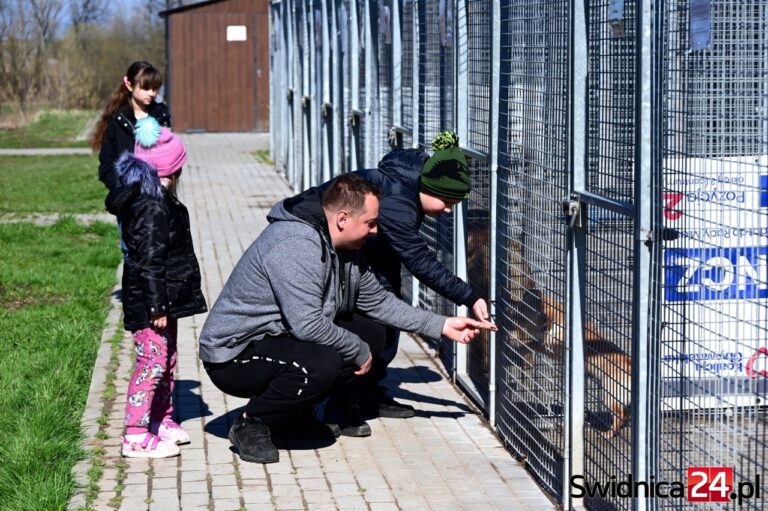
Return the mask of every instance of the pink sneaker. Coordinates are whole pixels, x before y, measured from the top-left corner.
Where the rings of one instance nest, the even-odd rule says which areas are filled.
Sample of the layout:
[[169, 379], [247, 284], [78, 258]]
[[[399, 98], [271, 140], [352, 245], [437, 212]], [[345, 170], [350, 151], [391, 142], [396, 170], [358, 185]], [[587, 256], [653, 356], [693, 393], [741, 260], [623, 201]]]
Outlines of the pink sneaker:
[[163, 440], [159, 437], [149, 432], [145, 433], [133, 434], [123, 436], [122, 453], [123, 457], [140, 458], [166, 458], [178, 456], [180, 453], [178, 446], [171, 442]]
[[158, 427], [158, 436], [163, 440], [179, 445], [190, 443], [190, 438], [188, 434], [180, 425], [169, 419], [162, 421]]

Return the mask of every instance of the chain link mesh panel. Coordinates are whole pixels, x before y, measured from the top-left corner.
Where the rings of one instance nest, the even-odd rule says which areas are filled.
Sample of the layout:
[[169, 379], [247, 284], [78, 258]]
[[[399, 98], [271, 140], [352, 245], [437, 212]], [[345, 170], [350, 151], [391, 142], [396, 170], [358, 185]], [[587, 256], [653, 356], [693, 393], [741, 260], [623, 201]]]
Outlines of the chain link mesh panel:
[[[415, 12], [413, 0], [403, 0], [401, 22], [402, 27], [401, 42], [401, 86], [402, 108], [401, 116], [403, 128], [410, 130], [414, 128], [413, 119], [413, 88], [414, 80], [413, 71], [414, 45], [413, 28]], [[403, 135], [403, 143], [404, 147], [412, 147], [412, 137], [408, 135]]]
[[[664, 117], [661, 194], [665, 205], [658, 225], [679, 237], [664, 243], [659, 296], [653, 308], [660, 311], [659, 358], [662, 379], [656, 404], [663, 413], [659, 419], [659, 479], [685, 481], [689, 467], [733, 467], [734, 490], [739, 483], [754, 483], [766, 473], [767, 430], [766, 426], [768, 309], [768, 114], [768, 4], [762, 0], [711, 2], [707, 18], [701, 19], [701, 12], [692, 12], [691, 3], [677, 0], [665, 3], [662, 72]], [[763, 486], [760, 497], [743, 500], [738, 509], [764, 510], [768, 507]], [[699, 509], [702, 504], [676, 499], [658, 503], [661, 509]], [[710, 509], [736, 509], [736, 502], [706, 504]], [[704, 481], [704, 491], [713, 482]]]
[[[471, 158], [473, 191], [466, 205], [468, 279], [482, 290], [490, 286], [490, 234], [496, 229], [496, 293], [497, 351], [496, 374], [489, 374], [487, 339], [480, 338], [468, 349], [468, 367], [479, 390], [496, 381], [496, 430], [511, 452], [524, 462], [537, 481], [558, 501], [568, 500], [563, 491], [566, 388], [563, 346], [567, 320], [585, 336], [586, 412], [583, 439], [585, 480], [606, 483], [631, 474], [631, 413], [647, 413], [657, 433], [647, 462], [656, 481], [688, 481], [688, 467], [733, 467], [733, 483], [752, 482], [765, 473], [768, 354], [768, 64], [768, 5], [762, 0], [708, 2], [697, 0], [652, 2], [663, 24], [652, 37], [661, 90], [653, 104], [660, 116], [659, 181], [651, 193], [663, 202], [656, 224], [661, 263], [647, 271], [653, 274], [649, 350], [658, 367], [658, 377], [650, 382], [652, 409], [629, 407], [632, 382], [657, 375], [631, 375], [635, 219], [592, 205], [587, 210], [584, 322], [566, 310], [566, 241], [568, 232], [559, 203], [571, 194], [568, 121], [568, 78], [575, 64], [568, 61], [570, 0], [500, 0], [501, 33], [491, 35], [491, 0], [467, 0], [467, 50], [468, 89], [465, 144], [479, 154], [490, 152], [489, 115], [498, 108], [499, 165], [496, 225], [491, 225], [489, 168], [481, 156]], [[382, 7], [401, 7], [402, 128], [418, 128], [417, 144], [425, 150], [438, 131], [455, 128], [455, 1], [380, 0], [374, 3], [377, 76], [380, 90], [365, 91], [365, 2], [336, 0], [342, 61], [343, 119], [350, 119], [354, 94], [364, 110], [366, 94], [381, 94], [380, 123], [344, 124], [345, 171], [360, 168], [365, 156], [365, 129], [382, 128], [372, 139], [383, 141], [392, 116], [391, 60]], [[587, 192], [635, 206], [635, 155], [638, 151], [638, 91], [637, 1], [587, 2]], [[292, 183], [302, 189], [305, 150], [314, 139], [302, 101], [315, 77], [306, 77], [302, 65], [314, 51], [306, 33], [313, 20], [312, 2], [287, 0], [281, 11], [287, 31], [283, 40], [292, 47], [284, 69], [293, 94], [286, 103], [292, 138], [285, 138]], [[440, 260], [452, 270], [455, 243], [452, 215], [425, 219], [422, 233]], [[491, 36], [501, 41], [499, 105], [490, 105]], [[454, 315], [455, 305], [421, 285], [416, 298], [421, 307]], [[609, 496], [585, 499], [588, 509], [629, 509], [633, 501]], [[684, 499], [654, 499], [651, 508], [700, 509]], [[454, 366], [454, 343], [443, 342], [440, 358], [449, 370]], [[763, 487], [760, 498], [744, 499], [742, 508], [766, 509]], [[351, 8], [358, 16], [359, 46], [352, 45]], [[359, 62], [359, 90], [351, 90], [351, 63]], [[404, 271], [403, 298], [412, 299], [411, 277]], [[736, 503], [724, 502], [707, 508], [733, 509]], [[413, 77], [413, 59], [418, 58], [418, 76]], [[348, 161], [353, 146], [360, 161]], [[645, 446], [633, 446], [642, 456]], [[403, 135], [405, 147], [414, 142]]]
[[[488, 155], [490, 150], [491, 21], [491, 0], [469, 0], [467, 4], [467, 75], [468, 97], [466, 116], [468, 120], [468, 139], [465, 144], [477, 152]], [[467, 270], [468, 282], [486, 299], [490, 298], [491, 228], [491, 178], [489, 158], [469, 158], [472, 189], [465, 203], [467, 210]], [[482, 332], [467, 348], [467, 368], [468, 374], [483, 402], [487, 404], [490, 379], [490, 336], [488, 332]]]
[[381, 156], [391, 149], [389, 141], [389, 131], [393, 125], [393, 76], [392, 69], [393, 65], [392, 44], [392, 0], [378, 0], [375, 11], [378, 21], [375, 25], [377, 29], [378, 45], [378, 72], [379, 94], [379, 132], [377, 137], [378, 141], [376, 145], [378, 152], [374, 160], [378, 162]]
[[[418, 2], [419, 45], [419, 143], [423, 148], [428, 149], [432, 139], [441, 129], [455, 129], [453, 122], [454, 78], [454, 4], [445, 0], [429, 2]], [[436, 252], [438, 259], [450, 269], [453, 269], [453, 213], [436, 218], [425, 218], [421, 231], [431, 249]], [[455, 305], [451, 302], [420, 283], [419, 290], [419, 305], [450, 316], [455, 315]], [[454, 348], [452, 341], [443, 341], [440, 348], [441, 356], [446, 367], [452, 367]]]
[[[414, 19], [417, 14], [413, 0], [402, 0], [401, 29], [401, 108], [401, 116], [402, 128], [409, 130], [412, 134], [402, 133], [402, 147], [409, 148], [413, 145], [412, 131], [414, 127], [413, 121], [414, 115], [413, 101], [414, 81], [413, 67], [414, 51]], [[409, 303], [413, 303], [413, 276], [403, 267], [401, 271], [402, 283], [401, 291], [403, 299]]]
[[[497, 336], [497, 424], [499, 434], [515, 455], [525, 460], [529, 470], [549, 493], [560, 499], [563, 482], [563, 346], [549, 341], [550, 333], [544, 320], [545, 303], [564, 303], [566, 279], [565, 228], [559, 202], [568, 193], [567, 152], [568, 2], [509, 0], [501, 3], [501, 83], [499, 113], [499, 173], [497, 222], [496, 319], [499, 329]], [[556, 305], [548, 309], [554, 325], [553, 336], [562, 330], [562, 306]]]
[[[599, 207], [588, 208], [588, 230], [586, 244], [584, 323], [583, 329], [586, 382], [585, 394], [584, 473], [586, 481], [608, 481], [631, 473], [631, 431], [628, 425], [631, 390], [631, 369], [634, 268], [634, 219]], [[623, 2], [623, 12], [615, 12], [615, 1], [589, 2], [587, 43], [588, 63], [587, 190], [606, 198], [629, 203], [634, 203], [634, 169], [636, 112], [637, 62], [635, 2], [631, 0]], [[585, 498], [587, 509], [631, 509], [631, 500], [613, 496]]]
[[366, 90], [366, 57], [365, 26], [366, 22], [365, 5], [365, 0], [357, 0], [354, 5], [357, 15], [358, 43], [358, 48], [357, 55], [351, 55], [358, 60], [358, 72], [359, 88], [352, 93], [358, 95], [358, 101], [357, 105], [360, 115], [355, 115], [352, 128], [353, 134], [353, 138], [356, 149], [357, 161], [352, 162], [352, 166], [349, 170], [354, 171], [365, 167], [366, 153], [369, 149], [365, 146], [367, 123], [367, 112], [365, 112], [366, 96], [370, 92]]
[[418, 142], [422, 147], [429, 148], [431, 141], [442, 129], [455, 129], [453, 117], [454, 97], [454, 48], [455, 44], [454, 29], [455, 18], [453, 2], [443, 0], [428, 2], [418, 2], [419, 44], [419, 138]]
[[293, 4], [293, 24], [295, 41], [294, 64], [294, 82], [295, 86], [292, 97], [294, 112], [294, 133], [295, 183], [301, 183], [304, 165], [304, 113], [302, 105], [302, 97], [304, 93], [304, 76], [303, 63], [305, 58], [304, 54], [305, 38], [305, 26], [304, 19], [303, 2], [295, 1]]
[[337, 22], [339, 29], [340, 46], [342, 66], [342, 97], [343, 111], [342, 115], [343, 125], [343, 149], [344, 153], [343, 158], [342, 173], [351, 171], [353, 167], [356, 167], [351, 160], [352, 156], [351, 148], [355, 142], [351, 126], [352, 99], [351, 78], [351, 60], [353, 57], [351, 51], [350, 3], [349, 0], [342, 0], [338, 2], [337, 15]]

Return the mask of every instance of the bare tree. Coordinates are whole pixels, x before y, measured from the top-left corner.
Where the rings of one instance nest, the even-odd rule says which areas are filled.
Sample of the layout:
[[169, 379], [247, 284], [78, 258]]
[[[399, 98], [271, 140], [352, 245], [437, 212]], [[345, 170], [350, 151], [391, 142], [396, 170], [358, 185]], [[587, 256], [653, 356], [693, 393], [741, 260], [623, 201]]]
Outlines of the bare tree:
[[33, 66], [32, 63], [34, 51], [33, 23], [29, 22], [25, 3], [21, 0], [2, 1], [0, 5], [0, 50], [0, 84], [3, 96], [12, 101], [20, 108], [25, 104], [27, 98], [34, 90], [35, 84], [30, 83], [30, 70]]
[[13, 104], [17, 110], [25, 111], [29, 104], [55, 104], [64, 107], [99, 107], [117, 85], [126, 67], [134, 60], [149, 60], [162, 68], [165, 58], [164, 23], [156, 14], [164, 8], [177, 6], [175, 2], [160, 0], [141, 0], [139, 8], [112, 17], [107, 0], [0, 0], [0, 104]]
[[49, 55], [48, 49], [59, 27], [62, 17], [64, 0], [3, 0], [0, 5], [0, 83], [3, 95], [15, 103], [19, 109], [23, 109], [29, 98], [34, 97], [46, 84], [45, 70]]
[[64, 9], [64, 0], [27, 0], [28, 10], [30, 17], [34, 22], [35, 35], [37, 36], [39, 45], [44, 48], [50, 43], [59, 27]]
[[106, 21], [108, 13], [105, 0], [69, 0], [69, 12], [72, 26], [77, 33], [83, 25], [97, 25]]

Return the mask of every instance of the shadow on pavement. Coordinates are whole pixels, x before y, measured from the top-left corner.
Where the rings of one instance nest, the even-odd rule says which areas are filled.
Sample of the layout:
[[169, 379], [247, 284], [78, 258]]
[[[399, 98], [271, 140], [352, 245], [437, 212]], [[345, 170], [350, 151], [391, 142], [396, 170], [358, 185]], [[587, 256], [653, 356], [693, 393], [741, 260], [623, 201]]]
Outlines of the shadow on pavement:
[[177, 418], [181, 422], [198, 418], [213, 415], [208, 406], [199, 395], [193, 393], [192, 390], [200, 386], [199, 380], [177, 380], [175, 386], [174, 391], [176, 394], [175, 406]]

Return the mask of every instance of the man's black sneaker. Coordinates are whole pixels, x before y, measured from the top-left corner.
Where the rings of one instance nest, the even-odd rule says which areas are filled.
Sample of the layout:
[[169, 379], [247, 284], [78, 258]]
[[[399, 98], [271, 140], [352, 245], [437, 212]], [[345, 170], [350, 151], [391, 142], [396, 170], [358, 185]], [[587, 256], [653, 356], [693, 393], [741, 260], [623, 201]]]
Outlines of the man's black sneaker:
[[412, 406], [400, 403], [395, 400], [382, 391], [378, 391], [365, 395], [361, 398], [360, 402], [363, 412], [366, 416], [388, 418], [409, 418], [415, 416], [415, 411]]
[[343, 407], [341, 407], [329, 401], [326, 407], [325, 414], [325, 422], [331, 429], [338, 430], [341, 436], [358, 437], [366, 437], [371, 435], [371, 428], [363, 418], [359, 408], [356, 404]]
[[237, 450], [241, 460], [250, 462], [267, 464], [268, 463], [274, 463], [279, 461], [279, 452], [271, 441], [270, 428], [257, 418], [246, 417], [241, 414], [232, 426], [229, 432], [228, 437], [230, 441]]
[[282, 437], [287, 437], [307, 439], [315, 438], [320, 439], [338, 438], [341, 432], [338, 426], [326, 424], [315, 416], [311, 409], [308, 409], [295, 414], [280, 423], [273, 425], [272, 429], [275, 434]]

